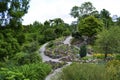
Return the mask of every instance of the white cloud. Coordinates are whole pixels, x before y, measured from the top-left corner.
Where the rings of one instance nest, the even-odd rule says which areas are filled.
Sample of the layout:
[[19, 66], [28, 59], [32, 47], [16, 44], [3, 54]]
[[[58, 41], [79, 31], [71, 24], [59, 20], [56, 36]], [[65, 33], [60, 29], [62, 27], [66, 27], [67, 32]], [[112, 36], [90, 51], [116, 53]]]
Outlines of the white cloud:
[[118, 0], [31, 0], [30, 5], [30, 7], [28, 13], [22, 18], [24, 19], [23, 24], [28, 24], [32, 23], [37, 20], [37, 21], [41, 22], [45, 22], [43, 21], [56, 18], [61, 18], [66, 22], [70, 23], [75, 19], [71, 18], [71, 16], [69, 14], [72, 7], [76, 5], [79, 6], [81, 5], [81, 3], [88, 1], [92, 2], [94, 6], [95, 8], [96, 6], [96, 9], [100, 11], [101, 10], [104, 8], [108, 10], [109, 12], [110, 10], [110, 13], [119, 15], [120, 11], [119, 13], [120, 7], [119, 5], [120, 1]]

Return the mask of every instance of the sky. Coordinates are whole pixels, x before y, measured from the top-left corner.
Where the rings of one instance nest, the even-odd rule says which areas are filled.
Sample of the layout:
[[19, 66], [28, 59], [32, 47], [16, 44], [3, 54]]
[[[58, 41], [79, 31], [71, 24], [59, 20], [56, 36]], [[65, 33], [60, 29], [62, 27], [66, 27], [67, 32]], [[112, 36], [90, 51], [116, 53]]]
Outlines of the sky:
[[70, 16], [70, 12], [73, 6], [80, 6], [82, 3], [87, 2], [88, 2], [88, 1], [92, 3], [95, 8], [99, 11], [103, 9], [104, 9], [108, 10], [111, 14], [112, 17], [112, 15], [116, 15], [120, 16], [120, 0], [31, 0], [30, 3], [30, 7], [27, 14], [25, 14], [25, 16], [23, 18], [24, 21], [23, 22], [24, 25], [32, 24], [34, 21], [38, 21], [39, 22], [44, 23], [44, 21], [57, 18], [60, 18], [64, 20], [64, 22], [69, 24], [73, 21], [75, 21], [75, 19], [74, 18]]

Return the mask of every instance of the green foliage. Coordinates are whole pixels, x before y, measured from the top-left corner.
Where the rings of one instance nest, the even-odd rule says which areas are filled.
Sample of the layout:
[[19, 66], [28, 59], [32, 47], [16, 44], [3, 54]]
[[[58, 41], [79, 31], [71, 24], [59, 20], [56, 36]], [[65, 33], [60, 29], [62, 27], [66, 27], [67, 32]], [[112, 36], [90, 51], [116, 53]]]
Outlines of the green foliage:
[[[13, 0], [3, 0], [5, 1], [1, 1], [0, 4], [0, 10], [1, 16], [0, 20], [1, 24], [0, 23], [1, 26], [9, 24], [13, 27], [19, 26], [19, 23], [20, 25], [22, 21], [22, 17], [27, 13], [29, 6], [29, 0], [22, 0], [18, 1], [18, 0], [17, 1]], [[11, 21], [10, 22], [10, 23], [7, 22]]]
[[0, 80], [25, 80], [25, 79], [24, 75], [20, 72], [16, 72], [8, 69], [6, 68], [1, 68], [0, 71], [1, 71], [0, 74]]
[[21, 50], [21, 48], [16, 38], [15, 39], [13, 32], [14, 34], [13, 30], [9, 29], [4, 29], [6, 30], [0, 30], [1, 31], [1, 35], [0, 46], [0, 60], [4, 60], [5, 57], [7, 57], [11, 58], [13, 55]]
[[39, 54], [40, 53], [35, 52], [33, 53], [29, 53], [22, 52], [18, 53], [15, 55], [14, 56], [12, 59], [12, 61], [13, 61], [15, 65], [22, 65], [26, 64], [37, 63], [42, 61], [42, 59]]
[[65, 36], [69, 36], [71, 33], [69, 29], [68, 29], [62, 33], [64, 37]]
[[120, 54], [116, 54], [115, 58], [116, 60], [120, 60]]
[[18, 69], [21, 73], [22, 71], [26, 78], [27, 78], [31, 80], [39, 80], [37, 79], [41, 80], [45, 80], [44, 79], [48, 74], [51, 70], [51, 67], [49, 65], [42, 63], [36, 63], [38, 64], [34, 64], [24, 65], [18, 68]]
[[106, 55], [110, 53], [119, 53], [120, 51], [120, 28], [116, 26], [115, 27], [111, 27], [109, 30], [105, 30], [99, 33], [97, 37], [97, 39], [95, 45], [95, 49], [97, 52], [106, 54]]
[[25, 65], [17, 67], [5, 68], [1, 68], [0, 71], [0, 79], [3, 80], [44, 80], [44, 78], [48, 75], [51, 70], [51, 67], [48, 65], [44, 63], [35, 63], [33, 64]]
[[56, 76], [54, 76], [56, 77], [52, 79], [55, 80], [62, 80], [60, 79], [65, 80], [119, 80], [120, 74], [119, 76], [120, 72], [120, 61], [116, 60], [112, 60], [114, 61], [111, 61], [106, 64], [88, 64], [90, 63], [84, 64], [74, 63], [69, 66], [68, 66], [62, 70], [63, 71]]
[[87, 50], [86, 45], [82, 45], [80, 48], [80, 52], [79, 53], [81, 58], [86, 56], [87, 52]]
[[90, 64], [85, 64], [73, 63], [73, 64], [67, 67], [62, 70], [62, 74], [61, 72], [57, 79], [53, 79], [56, 80], [62, 80], [60, 79], [65, 80], [110, 80], [108, 76], [106, 76], [105, 71], [105, 66], [104, 65]]
[[44, 35], [39, 35], [38, 38], [38, 43], [41, 45], [45, 43], [47, 41], [45, 40], [44, 39]]
[[120, 17], [118, 17], [116, 22], [117, 26], [120, 26]]
[[103, 25], [101, 21], [93, 16], [89, 16], [85, 18], [80, 21], [78, 25], [78, 29], [81, 35], [84, 35], [90, 37], [95, 35], [103, 29]]
[[72, 37], [76, 38], [77, 39], [78, 39], [82, 38], [81, 34], [78, 32], [73, 32], [72, 35]]
[[21, 44], [25, 43], [26, 39], [26, 36], [23, 34], [21, 34], [17, 36], [17, 40], [20, 45], [23, 45]]
[[71, 11], [70, 15], [74, 17], [75, 18], [80, 18], [85, 17], [89, 15], [90, 15], [94, 14], [92, 13], [96, 11], [94, 6], [93, 6], [91, 2], [86, 2], [82, 3], [80, 7], [78, 6], [74, 6], [71, 10]]
[[44, 35], [45, 36], [44, 39], [45, 40], [47, 41], [52, 40], [56, 38], [56, 34], [54, 33], [54, 29], [49, 28], [45, 30]]
[[23, 49], [22, 50], [27, 53], [31, 53], [35, 52], [38, 48], [38, 43], [34, 41], [34, 42], [24, 44], [23, 47]]
[[47, 46], [48, 47], [53, 47], [54, 46], [54, 42], [52, 41], [51, 40]]
[[110, 16], [110, 12], [105, 9], [102, 9], [100, 13], [100, 17], [103, 21], [105, 29], [106, 28], [107, 29], [111, 26], [113, 22], [111, 17]]
[[118, 60], [111, 60], [113, 61], [109, 61], [106, 66], [107, 68], [107, 72], [110, 76], [111, 74], [110, 79], [111, 80], [119, 80], [120, 74], [119, 76], [120, 72], [120, 61]]
[[71, 10], [71, 11], [70, 15], [74, 17], [74, 18], [79, 17], [79, 7], [78, 6], [74, 6]]

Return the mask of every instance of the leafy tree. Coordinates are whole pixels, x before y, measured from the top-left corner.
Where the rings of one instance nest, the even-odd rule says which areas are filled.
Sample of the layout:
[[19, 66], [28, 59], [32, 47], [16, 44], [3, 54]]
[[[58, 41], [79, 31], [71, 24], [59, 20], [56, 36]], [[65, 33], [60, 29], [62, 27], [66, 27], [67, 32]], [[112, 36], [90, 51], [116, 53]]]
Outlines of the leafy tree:
[[71, 10], [71, 11], [70, 15], [74, 17], [74, 18], [78, 18], [80, 13], [79, 12], [79, 7], [78, 6], [74, 6]]
[[45, 21], [44, 24], [45, 27], [50, 27], [50, 21]]
[[95, 44], [97, 52], [98, 51], [105, 54], [105, 59], [107, 56], [107, 54], [112, 53], [120, 53], [120, 28], [118, 27], [112, 27], [108, 30], [105, 30], [99, 33], [97, 37], [96, 43]]
[[50, 20], [51, 26], [58, 26], [65, 23], [64, 22], [61, 18], [56, 18], [52, 20]]
[[90, 37], [95, 36], [98, 32], [102, 30], [103, 26], [102, 23], [103, 22], [93, 16], [89, 16], [85, 18], [80, 21], [78, 25], [78, 29], [81, 35], [82, 35]]
[[71, 11], [70, 15], [74, 17], [74, 18], [78, 18], [78, 19], [82, 17], [85, 17], [92, 14], [92, 13], [96, 11], [95, 8], [95, 6], [94, 8], [91, 2], [86, 2], [82, 4], [81, 4], [80, 8], [79, 6], [74, 6], [71, 10]]
[[44, 40], [48, 41], [51, 40], [55, 39], [56, 38], [56, 34], [54, 33], [54, 29], [50, 28], [49, 28], [45, 30], [44, 33]]
[[102, 9], [100, 13], [100, 17], [103, 21], [104, 25], [105, 28], [109, 28], [112, 23], [112, 18], [110, 16], [110, 12], [105, 9], [103, 9], [103, 11]]
[[1, 13], [0, 17], [1, 15], [0, 20], [0, 24], [1, 26], [5, 26], [5, 25], [9, 24], [9, 21], [11, 25], [12, 23], [12, 26], [19, 26], [20, 25], [22, 21], [22, 17], [27, 13], [29, 7], [28, 3], [29, 5], [29, 0], [2, 0], [0, 3], [0, 15]]
[[120, 25], [120, 17], [118, 17], [116, 23], [119, 27]]

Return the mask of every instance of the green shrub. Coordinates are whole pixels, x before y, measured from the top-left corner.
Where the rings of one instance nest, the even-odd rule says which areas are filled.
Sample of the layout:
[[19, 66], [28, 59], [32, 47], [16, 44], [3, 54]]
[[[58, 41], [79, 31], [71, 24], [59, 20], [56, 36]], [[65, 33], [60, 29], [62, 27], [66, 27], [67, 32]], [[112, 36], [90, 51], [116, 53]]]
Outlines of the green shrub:
[[39, 46], [37, 42], [30, 42], [32, 43], [27, 43], [23, 45], [23, 52], [30, 53], [31, 53], [35, 52], [38, 48], [38, 46]]
[[44, 39], [44, 35], [39, 35], [38, 38], [38, 43], [41, 45], [45, 43], [47, 41]]
[[18, 35], [17, 39], [20, 45], [22, 45], [24, 42], [25, 44], [26, 38], [25, 34], [21, 34], [19, 35]]
[[53, 47], [54, 46], [54, 42], [52, 41], [51, 40], [47, 46], [48, 47]]
[[33, 64], [25, 65], [17, 67], [4, 68], [0, 68], [0, 80], [44, 80], [45, 78], [49, 73], [51, 71], [51, 67], [47, 64], [43, 63], [35, 63]]
[[35, 52], [31, 53], [27, 53], [21, 52], [19, 53], [18, 53], [12, 58], [13, 62], [17, 65], [22, 65], [26, 64], [37, 63], [42, 61], [42, 59], [39, 54], [40, 53]]
[[81, 58], [86, 56], [87, 52], [87, 50], [86, 45], [82, 45], [80, 48], [80, 53], [79, 53]]
[[8, 58], [14, 57], [12, 56], [18, 52], [20, 52], [21, 48], [19, 44], [15, 38], [11, 37], [7, 38], [5, 39], [7, 40], [1, 40], [0, 43], [0, 62], [2, 59], [3, 61], [5, 57], [10, 57]]
[[54, 79], [55, 80], [108, 80], [110, 79], [106, 79], [105, 70], [105, 66], [104, 65], [90, 64], [85, 64], [73, 63], [73, 64], [63, 69], [62, 72], [58, 75], [59, 76]]
[[73, 32], [72, 34], [72, 38], [73, 37], [77, 39], [80, 39], [81, 37], [80, 33], [78, 32]]
[[64, 31], [62, 35], [65, 36], [69, 36], [71, 33], [69, 29], [66, 29], [68, 30]]
[[82, 64], [78, 63], [74, 63], [69, 66], [68, 66], [65, 68], [63, 68], [62, 72], [57, 75], [58, 76], [53, 77], [53, 80], [119, 80], [120, 76], [120, 61], [118, 60], [113, 60], [111, 61], [110, 61], [106, 64], [92, 64], [88, 63]]
[[116, 54], [115, 58], [118, 60], [120, 60], [120, 54]]
[[0, 71], [0, 80], [25, 80], [25, 75], [24, 77], [23, 73], [19, 72], [17, 72], [10, 70], [7, 68], [1, 68]]
[[67, 67], [63, 69], [61, 73], [57, 74], [57, 76], [53, 77], [53, 80], [120, 80], [117, 78], [118, 79], [112, 78], [111, 79], [111, 75], [113, 78], [115, 76], [112, 76], [112, 74], [108, 74], [108, 72], [106, 71], [108, 71], [105, 65], [101, 64], [88, 64], [90, 63], [85, 64], [73, 63], [72, 65], [68, 66]]
[[120, 61], [118, 60], [111, 60], [113, 61], [109, 61], [106, 66], [107, 68], [107, 74], [111, 75], [110, 78], [110, 80], [119, 80], [120, 76]]
[[26, 76], [24, 77], [29, 79], [32, 80], [44, 80], [44, 78], [48, 75], [51, 70], [51, 67], [49, 65], [42, 63], [37, 63], [35, 64], [31, 64], [22, 66], [18, 68], [20, 71], [21, 72], [23, 72], [23, 75]]

